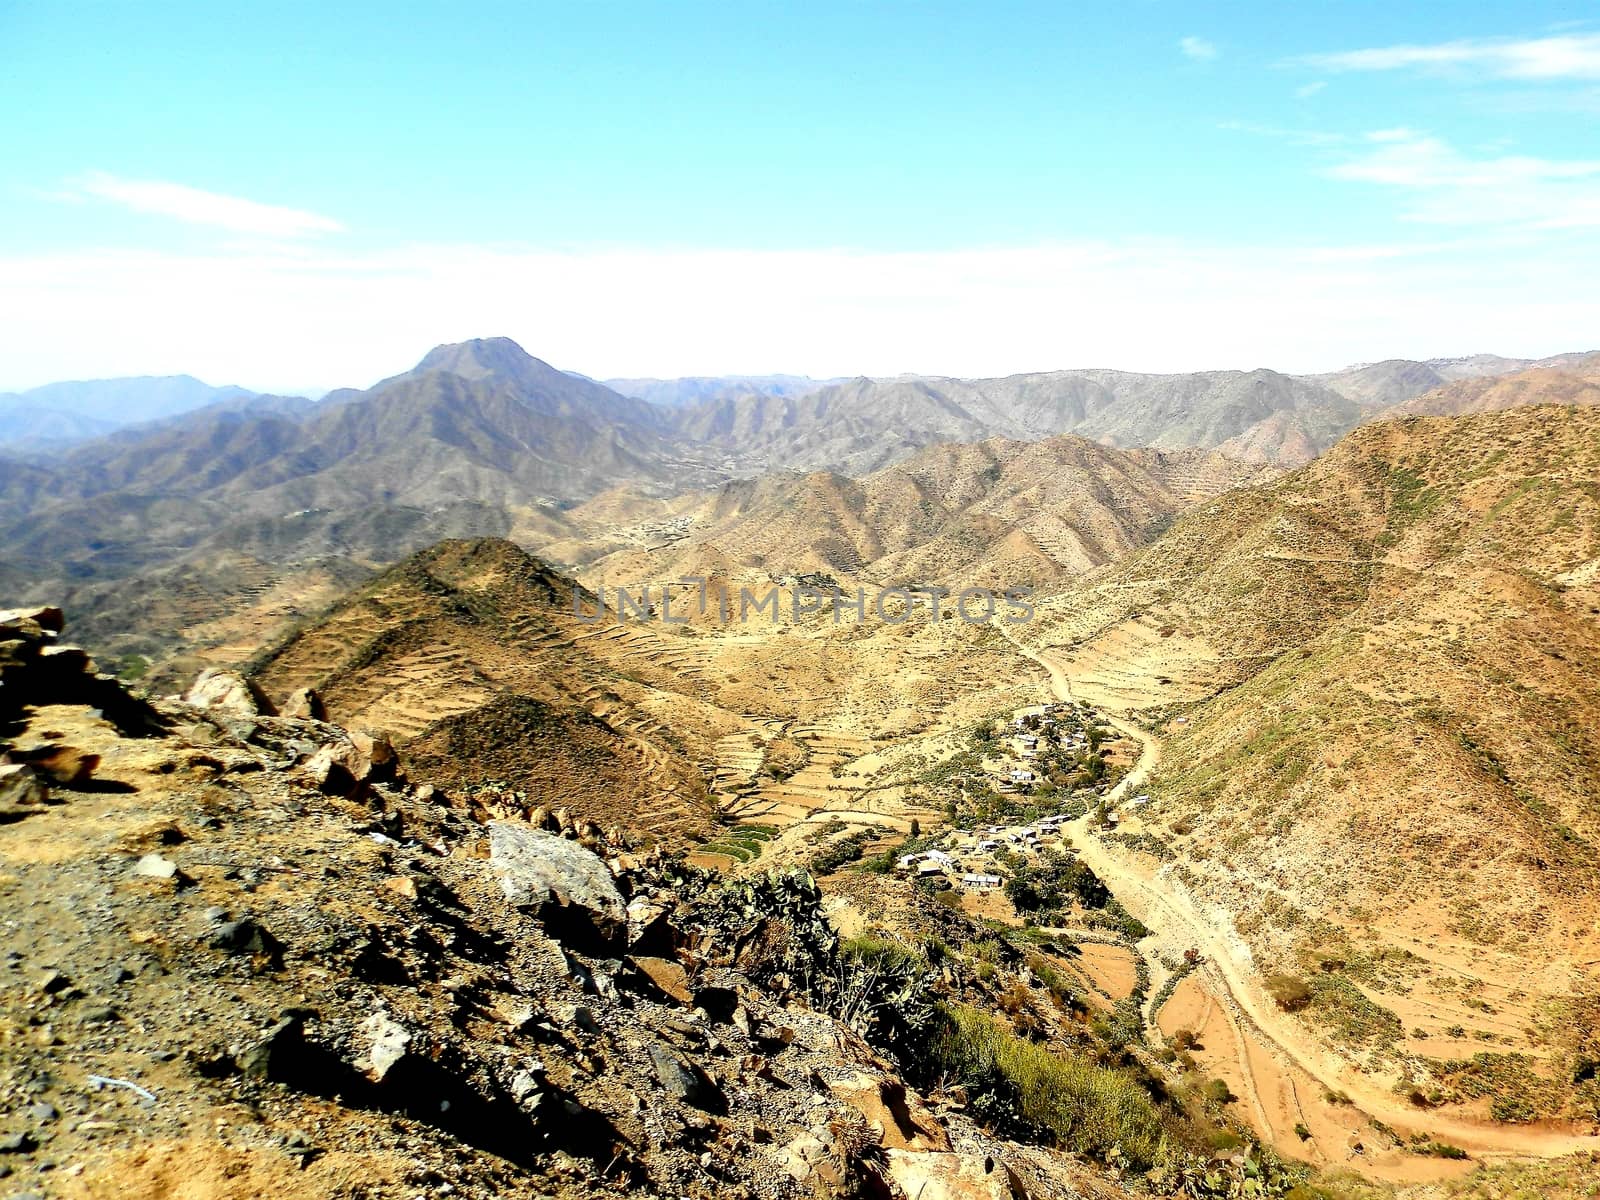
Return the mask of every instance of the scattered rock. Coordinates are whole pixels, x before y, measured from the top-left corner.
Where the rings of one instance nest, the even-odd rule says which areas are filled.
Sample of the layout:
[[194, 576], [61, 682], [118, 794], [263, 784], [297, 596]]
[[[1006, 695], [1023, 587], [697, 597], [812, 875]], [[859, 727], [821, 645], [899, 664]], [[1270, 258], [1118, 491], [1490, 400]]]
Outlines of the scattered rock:
[[304, 765], [303, 772], [312, 786], [326, 795], [347, 795], [365, 778], [364, 770], [359, 774], [355, 764], [356, 756], [352, 748], [346, 744], [333, 743], [323, 746], [312, 755]]
[[1013, 1186], [1014, 1174], [991, 1157], [943, 1152], [898, 1150], [890, 1148], [886, 1151], [889, 1175], [906, 1195], [919, 1197], [923, 1200], [1025, 1200]]
[[595, 1033], [599, 1031], [599, 1026], [594, 1017], [592, 1010], [586, 1005], [569, 1002], [559, 1002], [551, 1007], [550, 1014], [558, 1025], [575, 1028], [586, 1033]]
[[534, 912], [556, 938], [579, 945], [609, 946], [621, 940], [626, 934], [626, 906], [606, 866], [596, 855], [559, 836], [526, 825], [497, 821], [489, 823], [490, 865], [507, 899], [515, 906]]
[[0, 1135], [0, 1153], [28, 1153], [37, 1148], [37, 1143], [33, 1136], [25, 1132]]
[[695, 997], [690, 987], [687, 974], [683, 966], [674, 960], [645, 956], [631, 958], [628, 960], [654, 987], [671, 999], [686, 1006], [693, 1004]]
[[24, 764], [0, 764], [0, 820], [24, 816], [43, 807], [51, 800], [49, 788], [34, 767]]
[[48, 743], [37, 747], [13, 748], [13, 757], [20, 758], [38, 772], [56, 784], [69, 787], [80, 786], [89, 780], [100, 761], [99, 755], [87, 752], [73, 746], [59, 743]]
[[658, 1042], [651, 1042], [649, 1049], [650, 1056], [658, 1080], [670, 1096], [708, 1112], [726, 1112], [727, 1101], [720, 1088], [698, 1067]]
[[195, 706], [241, 717], [250, 717], [276, 714], [276, 708], [255, 683], [236, 672], [215, 668], [208, 668], [201, 673], [183, 698], [185, 702]]
[[366, 776], [375, 779], [387, 779], [393, 776], [398, 764], [398, 758], [390, 737], [386, 732], [356, 728], [349, 732], [350, 742], [357, 754], [366, 761]]
[[173, 879], [178, 873], [178, 868], [173, 861], [155, 853], [151, 853], [143, 856], [135, 863], [131, 873], [136, 876], [159, 879]]
[[318, 1151], [307, 1134], [300, 1130], [292, 1130], [284, 1140], [284, 1150], [286, 1154], [300, 1159], [302, 1167], [312, 1159], [318, 1155]]
[[378, 1011], [368, 1017], [360, 1027], [366, 1046], [365, 1052], [355, 1065], [375, 1083], [382, 1082], [395, 1065], [404, 1058], [411, 1041], [411, 1034], [384, 1012]]
[[280, 710], [282, 716], [290, 718], [321, 721], [327, 721], [328, 715], [324, 702], [314, 688], [304, 687], [291, 694]]
[[264, 1033], [260, 1038], [234, 1051], [234, 1064], [244, 1076], [255, 1079], [283, 1078], [290, 1073], [285, 1067], [293, 1066], [284, 1059], [294, 1057], [303, 1049], [302, 1022], [297, 1015], [287, 1015]]
[[804, 1182], [811, 1177], [817, 1165], [825, 1161], [829, 1153], [821, 1139], [809, 1131], [802, 1131], [784, 1147], [780, 1160], [785, 1171], [798, 1182]]
[[210, 940], [210, 947], [234, 954], [255, 954], [275, 955], [280, 948], [275, 939], [255, 921], [249, 918], [242, 918], [238, 920], [223, 922], [217, 926]]
[[951, 1147], [947, 1135], [934, 1116], [898, 1079], [871, 1077], [861, 1071], [852, 1076], [829, 1083], [829, 1090], [838, 1098], [857, 1110], [876, 1132], [885, 1147], [895, 1149], [949, 1151]]

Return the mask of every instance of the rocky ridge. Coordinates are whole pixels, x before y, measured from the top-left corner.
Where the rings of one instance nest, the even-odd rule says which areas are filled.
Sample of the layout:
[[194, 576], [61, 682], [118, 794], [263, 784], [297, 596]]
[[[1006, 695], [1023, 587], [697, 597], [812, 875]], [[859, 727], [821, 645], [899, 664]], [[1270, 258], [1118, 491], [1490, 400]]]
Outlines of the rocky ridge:
[[[129, 738], [97, 708], [49, 692], [18, 694], [8, 672], [9, 748], [48, 735], [96, 756], [95, 789], [80, 780], [0, 833], [0, 886], [11, 920], [0, 980], [0, 1169], [23, 1191], [74, 1196], [208, 1195], [499, 1195], [528, 1189], [559, 1194], [1068, 1196], [1122, 1194], [1110, 1180], [1053, 1152], [1001, 1142], [949, 1106], [937, 1112], [904, 1083], [880, 1033], [887, 1014], [920, 1011], [913, 997], [850, 978], [810, 877], [774, 875], [733, 885], [543, 811], [531, 821], [481, 821], [430, 785], [410, 781], [383, 738], [304, 716], [274, 715], [240, 676], [208, 675], [185, 698], [147, 706], [157, 722]], [[60, 619], [47, 611], [3, 625], [43, 644]]]

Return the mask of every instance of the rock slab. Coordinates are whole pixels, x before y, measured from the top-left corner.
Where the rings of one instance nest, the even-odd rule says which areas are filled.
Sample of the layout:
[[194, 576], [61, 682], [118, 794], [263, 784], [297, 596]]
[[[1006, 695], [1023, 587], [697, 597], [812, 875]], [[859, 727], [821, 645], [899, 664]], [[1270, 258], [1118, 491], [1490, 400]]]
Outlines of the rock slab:
[[490, 867], [509, 903], [536, 914], [560, 940], [611, 945], [625, 936], [627, 926], [626, 905], [602, 859], [572, 841], [525, 824], [498, 821], [489, 823]]

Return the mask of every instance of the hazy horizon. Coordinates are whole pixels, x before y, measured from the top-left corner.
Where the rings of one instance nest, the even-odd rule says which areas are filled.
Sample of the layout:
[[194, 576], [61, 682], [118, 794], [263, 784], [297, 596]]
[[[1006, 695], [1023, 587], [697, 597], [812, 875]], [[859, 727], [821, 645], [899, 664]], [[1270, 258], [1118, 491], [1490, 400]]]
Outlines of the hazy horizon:
[[430, 345], [504, 332], [547, 361], [601, 378], [736, 374], [1001, 376], [1095, 363], [1158, 373], [1262, 364], [1300, 374], [1358, 362], [1494, 351], [1536, 358], [1588, 344], [1600, 318], [1592, 282], [1600, 219], [1600, 140], [1595, 137], [1600, 23], [1568, 4], [1286, 10], [1259, 1], [1204, 15], [1168, 2], [1105, 11], [1031, 1], [970, 10], [961, 4], [768, 6], [745, 13], [707, 4], [511, 9], [412, 8], [403, 22], [292, 5], [268, 13], [220, 12], [195, 3], [101, 11], [91, 23], [49, 6], [13, 6], [0, 16], [11, 63], [0, 96], [30, 118], [10, 131], [0, 196], [0, 370], [12, 390], [63, 379], [184, 373], [265, 388], [360, 385], [403, 369]]

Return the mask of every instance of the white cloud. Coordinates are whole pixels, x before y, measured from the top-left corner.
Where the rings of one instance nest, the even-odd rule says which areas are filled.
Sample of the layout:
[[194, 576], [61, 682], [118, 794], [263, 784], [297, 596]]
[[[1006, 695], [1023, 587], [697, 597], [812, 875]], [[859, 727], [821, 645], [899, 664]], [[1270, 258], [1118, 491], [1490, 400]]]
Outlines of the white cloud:
[[1600, 79], [1600, 34], [1575, 34], [1529, 39], [1495, 39], [1461, 40], [1425, 45], [1408, 44], [1310, 56], [1297, 60], [1304, 64], [1331, 71], [1384, 71], [1408, 69], [1467, 72], [1496, 78], [1535, 81], [1582, 79]]
[[464, 245], [424, 245], [360, 254], [266, 251], [194, 254], [113, 251], [25, 255], [0, 260], [0, 386], [21, 387], [53, 379], [182, 371], [256, 387], [365, 385], [409, 366], [435, 343], [504, 333], [547, 361], [596, 376], [793, 371], [818, 375], [926, 373], [989, 375], [1082, 365], [1172, 371], [1228, 366], [1312, 370], [1397, 356], [1423, 357], [1479, 350], [1541, 354], [1590, 343], [1600, 323], [1600, 294], [1571, 239], [1475, 235], [1423, 245], [1317, 246], [1194, 245], [1174, 242], [1080, 243], [908, 253], [610, 248], [568, 252]]
[[1217, 58], [1219, 51], [1215, 44], [1205, 39], [1195, 36], [1186, 36], [1180, 40], [1179, 47], [1182, 54], [1191, 59], [1201, 61], [1207, 61]]
[[1420, 135], [1408, 127], [1400, 126], [1391, 128], [1372, 131], [1366, 134], [1366, 139], [1371, 142], [1382, 143], [1407, 142], [1419, 140]]
[[1409, 193], [1409, 218], [1432, 223], [1463, 225], [1508, 225], [1539, 229], [1570, 229], [1600, 226], [1600, 160], [1559, 160], [1508, 154], [1471, 158], [1443, 140], [1403, 128], [1372, 132], [1367, 138], [1374, 148], [1327, 170], [1332, 178], [1387, 186]]
[[1350, 135], [1333, 131], [1309, 129], [1295, 129], [1252, 121], [1230, 120], [1219, 123], [1219, 129], [1281, 140], [1293, 145], [1326, 147], [1346, 145], [1352, 141]]
[[78, 182], [78, 193], [115, 203], [138, 212], [163, 216], [189, 224], [215, 227], [250, 235], [291, 238], [321, 233], [342, 232], [345, 226], [334, 219], [311, 212], [266, 204], [164, 181], [126, 179], [100, 172], [91, 172]]
[[1320, 80], [1311, 82], [1296, 88], [1294, 93], [1297, 98], [1304, 99], [1311, 97], [1324, 90], [1328, 83]]

